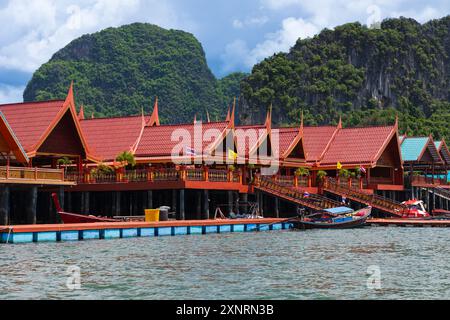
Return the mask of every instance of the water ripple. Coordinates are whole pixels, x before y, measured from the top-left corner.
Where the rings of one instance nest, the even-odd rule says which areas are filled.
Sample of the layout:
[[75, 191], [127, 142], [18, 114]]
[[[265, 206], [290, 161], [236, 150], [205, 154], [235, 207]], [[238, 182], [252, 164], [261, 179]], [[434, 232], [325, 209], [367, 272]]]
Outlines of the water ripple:
[[[6, 299], [224, 299], [450, 299], [450, 272], [447, 267], [450, 261], [449, 234], [447, 229], [366, 228], [358, 230], [324, 231], [318, 230], [303, 232], [296, 231], [176, 237], [126, 239], [106, 241], [91, 241], [72, 243], [13, 245], [0, 245], [1, 266], [0, 285], [0, 295]], [[82, 290], [69, 290], [66, 286], [68, 266], [81, 267]], [[378, 290], [367, 289], [367, 268], [373, 265], [380, 267], [382, 288]]]

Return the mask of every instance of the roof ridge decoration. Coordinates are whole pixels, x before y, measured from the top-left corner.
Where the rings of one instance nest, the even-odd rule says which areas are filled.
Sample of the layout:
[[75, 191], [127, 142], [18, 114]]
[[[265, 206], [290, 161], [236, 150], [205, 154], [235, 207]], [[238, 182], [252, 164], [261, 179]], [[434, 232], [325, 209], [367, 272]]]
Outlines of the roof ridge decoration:
[[282, 156], [283, 160], [284, 159], [288, 158], [298, 144], [301, 143], [301, 147], [302, 147], [305, 158], [305, 162], [307, 158], [307, 153], [305, 149], [305, 146], [303, 138], [304, 136], [304, 118], [303, 109], [301, 113], [301, 118], [299, 130], [297, 135], [294, 139], [289, 147]]
[[231, 117], [231, 106], [228, 106], [228, 110], [226, 118], [225, 122], [226, 121], [230, 121]]
[[236, 98], [234, 98], [234, 100], [231, 115], [230, 113], [229, 123], [230, 121], [230, 126], [233, 130], [235, 127], [235, 121], [236, 105]]
[[147, 125], [145, 118], [145, 113], [143, 107], [141, 113], [142, 120], [141, 129], [137, 139], [136, 140], [130, 148], [130, 152], [134, 155], [136, 152], [138, 148], [143, 135], [146, 127]]
[[316, 164], [320, 164], [320, 163], [329, 149], [332, 143], [335, 139], [338, 133], [343, 129], [342, 126], [342, 117], [340, 116], [339, 122], [337, 127], [336, 127], [334, 132], [324, 149], [317, 160], [316, 159]]
[[300, 131], [303, 136], [304, 130], [304, 115], [303, 108], [301, 112], [301, 116]]
[[267, 138], [269, 138], [271, 144], [271, 133], [272, 113], [272, 104], [271, 104], [268, 110], [266, 118], [265, 125], [264, 123], [265, 130], [264, 134], [259, 137], [254, 147], [250, 149], [249, 148], [248, 156], [251, 157], [259, 148]]
[[78, 114], [78, 119], [81, 120], [85, 120], [84, 106], [82, 105], [81, 104], [80, 110]]
[[147, 126], [151, 127], [154, 126], [160, 126], [159, 112], [158, 101], [158, 96], [156, 96], [156, 97], [152, 114], [148, 122], [147, 121]]
[[210, 123], [211, 123], [211, 120], [210, 115], [208, 111], [208, 109], [206, 109], [207, 122]]

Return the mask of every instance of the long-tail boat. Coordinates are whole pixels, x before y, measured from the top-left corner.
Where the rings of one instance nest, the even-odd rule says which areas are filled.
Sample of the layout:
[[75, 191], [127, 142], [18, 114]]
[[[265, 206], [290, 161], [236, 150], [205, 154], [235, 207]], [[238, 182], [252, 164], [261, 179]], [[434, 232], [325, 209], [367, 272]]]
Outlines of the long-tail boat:
[[98, 217], [90, 215], [84, 215], [72, 213], [65, 212], [61, 207], [58, 197], [57, 193], [52, 193], [52, 196], [56, 210], [64, 224], [72, 224], [87, 223], [110, 222], [122, 222], [118, 219], [113, 219], [101, 217]]
[[344, 207], [326, 209], [311, 215], [297, 219], [292, 221], [294, 228], [301, 229], [345, 229], [363, 227], [366, 223], [371, 214], [372, 208], [370, 206], [354, 212], [352, 209]]

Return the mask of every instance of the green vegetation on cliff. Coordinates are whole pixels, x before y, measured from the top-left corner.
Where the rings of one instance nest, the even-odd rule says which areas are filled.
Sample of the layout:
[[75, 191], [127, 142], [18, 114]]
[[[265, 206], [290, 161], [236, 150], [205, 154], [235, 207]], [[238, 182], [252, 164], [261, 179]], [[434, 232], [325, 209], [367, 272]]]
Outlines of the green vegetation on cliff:
[[336, 123], [341, 114], [345, 125], [372, 125], [392, 123], [397, 112], [399, 114], [401, 131], [411, 134], [426, 134], [433, 133], [435, 137], [450, 137], [450, 16], [439, 20], [434, 20], [422, 25], [411, 19], [390, 19], [383, 22], [380, 29], [370, 29], [358, 23], [352, 23], [337, 27], [333, 30], [324, 30], [312, 39], [299, 40], [289, 53], [279, 53], [265, 60], [254, 67], [251, 75], [241, 83], [242, 104], [240, 117], [243, 122], [262, 122], [268, 105], [273, 104], [273, 109], [275, 122], [286, 124], [298, 123], [301, 110], [305, 111], [307, 125]]
[[155, 96], [158, 96], [161, 107], [161, 118], [163, 122], [175, 122], [192, 121], [195, 114], [206, 119], [206, 109], [210, 113], [212, 118], [223, 118], [227, 106], [239, 92], [239, 82], [246, 74], [233, 74], [221, 80], [217, 80], [208, 67], [202, 47], [193, 35], [182, 31], [164, 29], [153, 25], [136, 23], [118, 28], [110, 28], [94, 34], [82, 36], [55, 54], [49, 62], [43, 65], [35, 72], [24, 93], [24, 101], [60, 99], [65, 97], [70, 82], [74, 80], [75, 84], [77, 105], [84, 104], [87, 115], [94, 111], [96, 116], [108, 116], [138, 114], [143, 107], [149, 113]]

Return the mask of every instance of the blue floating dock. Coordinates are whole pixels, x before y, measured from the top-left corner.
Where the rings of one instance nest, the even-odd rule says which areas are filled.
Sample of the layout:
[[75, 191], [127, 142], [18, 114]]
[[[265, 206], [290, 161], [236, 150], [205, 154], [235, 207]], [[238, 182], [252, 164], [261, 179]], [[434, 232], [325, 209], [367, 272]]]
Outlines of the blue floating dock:
[[212, 220], [190, 221], [177, 221], [146, 223], [140, 222], [129, 222], [92, 224], [54, 225], [12, 226], [0, 229], [0, 242], [17, 244], [24, 243], [28, 243], [81, 241], [105, 239], [105, 240], [125, 238], [172, 236], [180, 236], [209, 234], [232, 233], [285, 230], [292, 228], [292, 224], [283, 222], [283, 219], [263, 219], [255, 220], [248, 219], [246, 220]]

